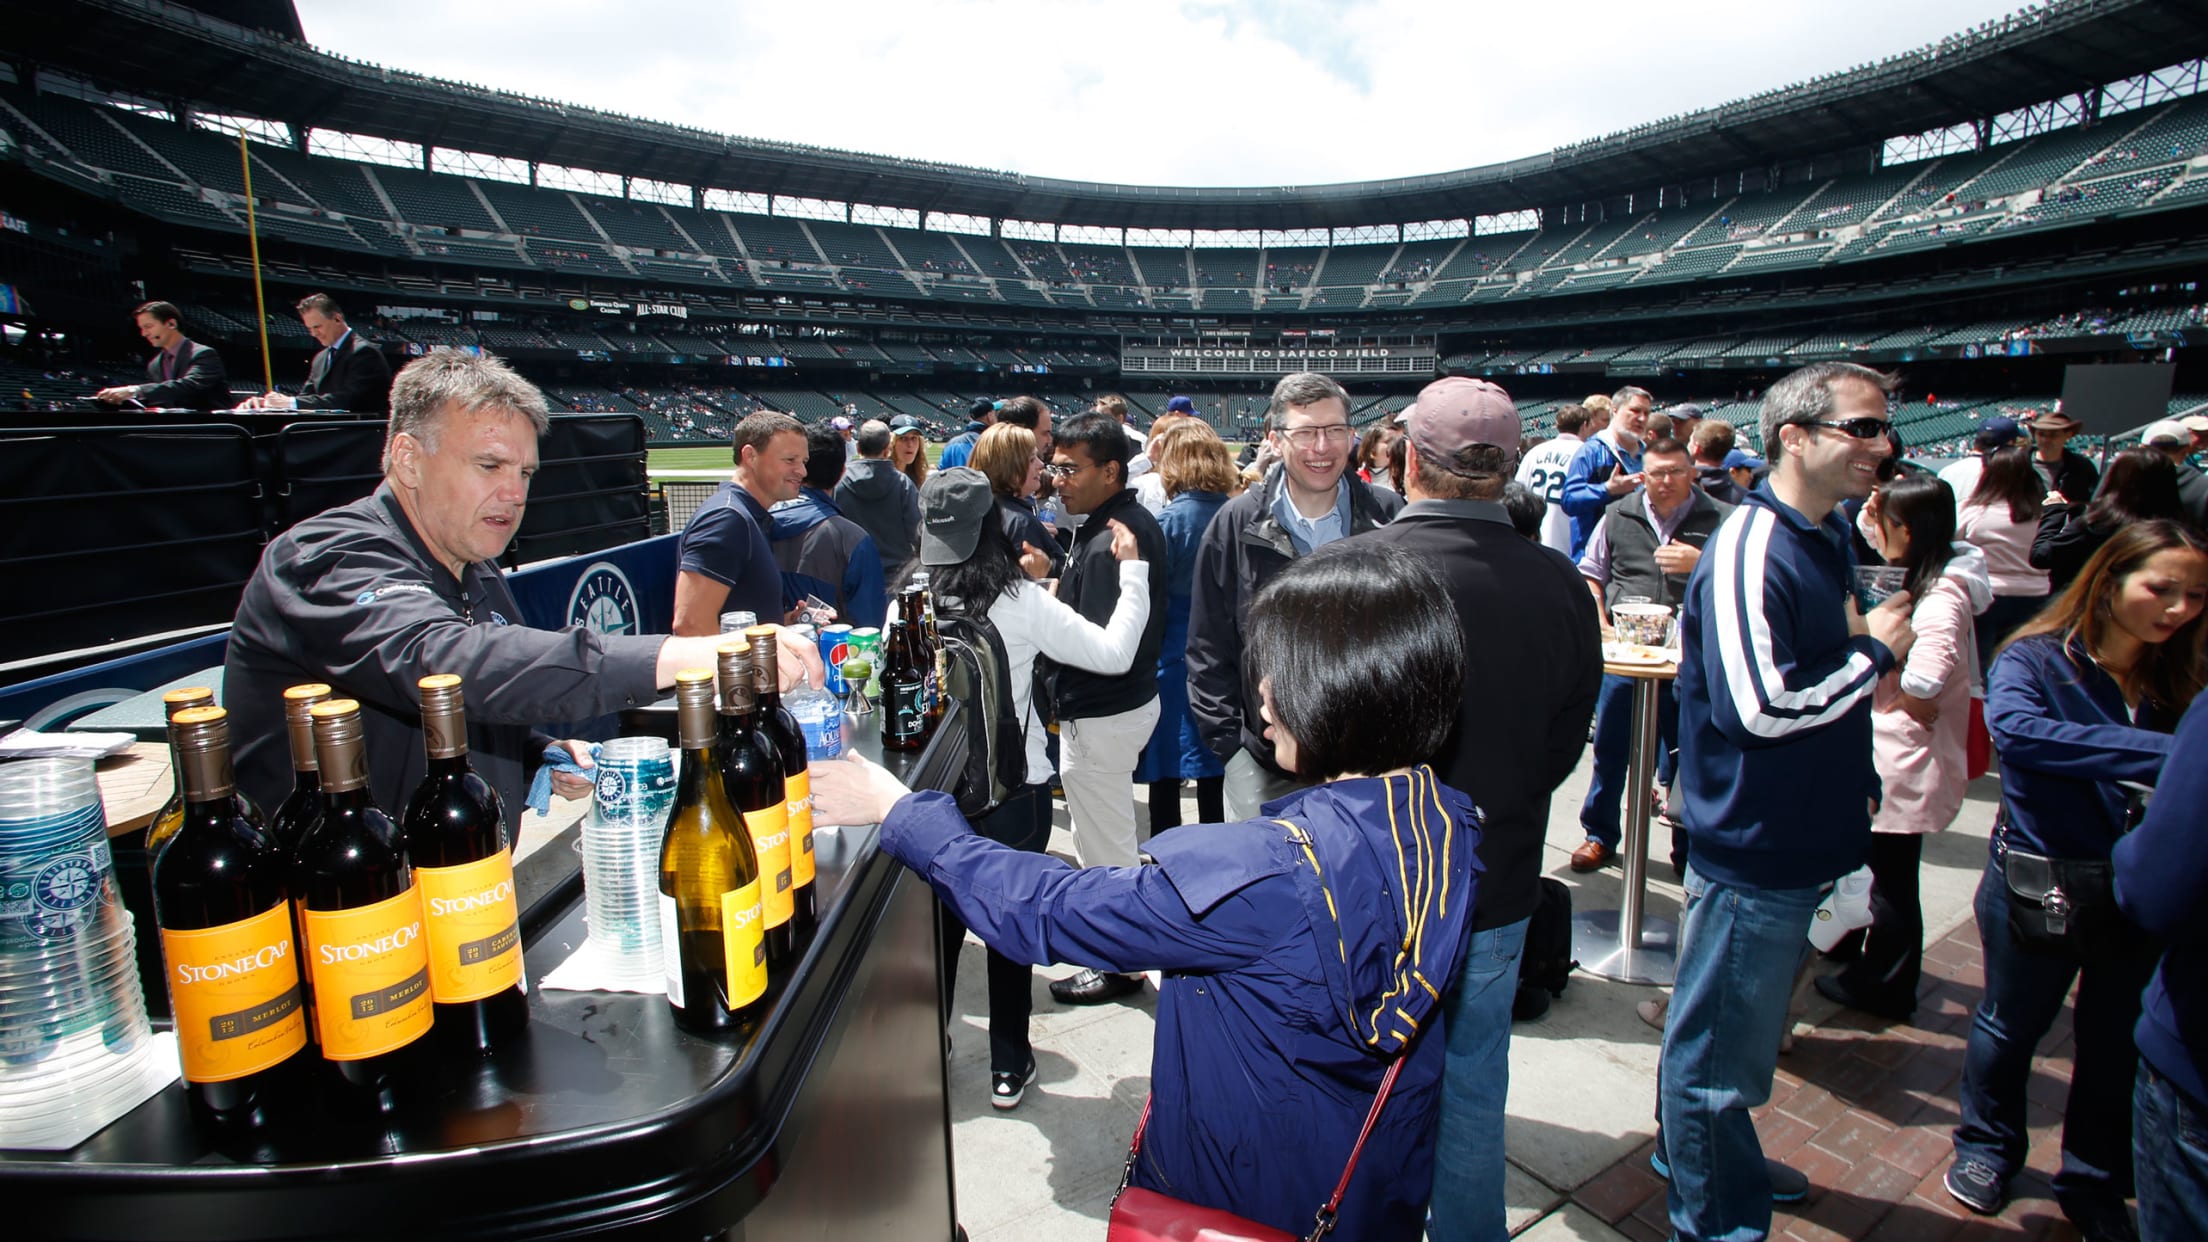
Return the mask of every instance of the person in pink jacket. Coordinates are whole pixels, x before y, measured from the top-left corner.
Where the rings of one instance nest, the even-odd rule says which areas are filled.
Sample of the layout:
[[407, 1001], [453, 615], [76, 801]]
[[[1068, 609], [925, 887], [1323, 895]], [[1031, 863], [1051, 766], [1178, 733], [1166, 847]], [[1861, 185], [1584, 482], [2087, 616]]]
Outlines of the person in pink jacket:
[[2014, 444], [1987, 452], [1979, 479], [1968, 497], [1960, 497], [1956, 537], [1976, 546], [1984, 554], [1995, 599], [1978, 620], [1975, 651], [1981, 668], [1988, 666], [1998, 645], [2045, 606], [2051, 589], [2048, 573], [2032, 566], [2030, 556], [2048, 488], [2032, 464], [2032, 449], [2026, 444]]
[[1971, 544], [1955, 542], [1956, 510], [1951, 486], [1931, 475], [1905, 474], [1884, 485], [1865, 507], [1857, 526], [1888, 563], [1905, 569], [1917, 639], [1903, 663], [1881, 680], [1873, 695], [1874, 758], [1884, 792], [1871, 826], [1872, 920], [1859, 955], [1841, 972], [1815, 980], [1819, 993], [1854, 1008], [1900, 1021], [1912, 1016], [1916, 1003], [1924, 934], [1918, 881], [1923, 835], [1944, 830], [1960, 811], [1967, 787], [1966, 748], [1970, 700], [1978, 679], [1974, 618], [1994, 598], [1984, 559]]

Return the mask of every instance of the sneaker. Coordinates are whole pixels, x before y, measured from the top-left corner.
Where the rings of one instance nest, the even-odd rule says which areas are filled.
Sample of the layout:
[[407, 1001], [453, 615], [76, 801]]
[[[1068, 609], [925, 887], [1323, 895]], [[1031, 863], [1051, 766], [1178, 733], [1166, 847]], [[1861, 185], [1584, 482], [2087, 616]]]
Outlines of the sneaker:
[[1048, 990], [1058, 1003], [1072, 1005], [1100, 1004], [1140, 992], [1145, 984], [1142, 976], [1101, 971], [1091, 968], [1051, 983]]
[[[1800, 1202], [1806, 1199], [1810, 1184], [1806, 1175], [1781, 1162], [1767, 1158], [1765, 1162], [1768, 1179], [1771, 1185], [1773, 1202], [1782, 1204]], [[1668, 1182], [1670, 1178], [1670, 1170], [1661, 1150], [1651, 1153], [1649, 1164], [1652, 1171], [1660, 1178]]]
[[1025, 1090], [1036, 1080], [1039, 1070], [1036, 1060], [1031, 1055], [1024, 1072], [993, 1071], [991, 1075], [991, 1105], [998, 1110], [1009, 1110], [1016, 1107], [1024, 1097]]
[[1944, 1175], [1943, 1184], [1952, 1197], [1971, 1211], [1983, 1215], [1992, 1215], [2000, 1212], [2006, 1197], [2005, 1179], [1991, 1166], [1979, 1160], [1958, 1157]]

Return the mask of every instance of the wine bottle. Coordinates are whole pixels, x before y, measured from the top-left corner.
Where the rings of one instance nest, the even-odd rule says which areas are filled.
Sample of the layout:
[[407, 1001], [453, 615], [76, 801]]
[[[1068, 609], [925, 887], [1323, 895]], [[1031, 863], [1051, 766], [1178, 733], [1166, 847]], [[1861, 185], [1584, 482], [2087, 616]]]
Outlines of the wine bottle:
[[430, 983], [439, 1041], [483, 1053], [518, 1034], [528, 1023], [527, 989], [518, 924], [519, 910], [504, 810], [496, 791], [470, 767], [461, 677], [443, 673], [418, 680], [428, 771], [409, 799], [401, 819], [404, 847], [421, 891], [431, 969]]
[[398, 825], [376, 804], [368, 789], [360, 705], [352, 699], [333, 699], [310, 708], [325, 808], [305, 833], [292, 860], [292, 893], [298, 904], [321, 1056], [331, 1067], [339, 1094], [353, 1104], [392, 1107], [427, 1068], [423, 1038], [433, 1025], [426, 937], [420, 899]]
[[762, 730], [773, 743], [784, 770], [784, 800], [792, 866], [793, 919], [796, 931], [808, 931], [816, 921], [814, 837], [807, 739], [794, 713], [784, 706], [779, 688], [778, 635], [774, 626], [756, 626], [744, 632], [752, 647], [753, 682]]
[[753, 840], [760, 870], [764, 933], [769, 970], [782, 970], [791, 957], [794, 945], [794, 871], [785, 797], [785, 773], [779, 750], [762, 726], [753, 677], [753, 650], [748, 641], [740, 640], [717, 647], [721, 708], [719, 758], [723, 781], [731, 804], [741, 814]]
[[918, 751], [926, 742], [926, 677], [915, 650], [916, 623], [901, 616], [890, 628], [884, 647], [881, 681], [881, 746], [888, 751]]
[[332, 686], [316, 682], [289, 687], [284, 693], [284, 712], [295, 777], [294, 788], [269, 819], [268, 832], [287, 864], [306, 828], [321, 815], [322, 799], [310, 708], [333, 697]]
[[767, 975], [759, 865], [748, 830], [727, 797], [717, 754], [713, 672], [694, 668], [677, 672], [678, 736], [682, 752], [675, 803], [661, 846], [659, 907], [668, 996], [678, 1023], [687, 1029], [708, 1032], [735, 1029], [763, 1012]]
[[152, 860], [180, 827], [184, 803], [184, 791], [173, 722], [178, 713], [192, 708], [213, 705], [214, 695], [211, 687], [193, 686], [168, 691], [163, 696], [165, 719], [170, 725], [168, 737], [170, 768], [172, 776], [172, 794], [148, 826], [145, 844], [147, 859]]
[[204, 705], [179, 711], [169, 722], [177, 743], [185, 799], [180, 825], [152, 866], [155, 910], [189, 1107], [197, 1119], [220, 1128], [262, 1124], [297, 1078], [307, 1040], [299, 964], [286, 892], [286, 862], [265, 829], [258, 810], [236, 791], [226, 711]]

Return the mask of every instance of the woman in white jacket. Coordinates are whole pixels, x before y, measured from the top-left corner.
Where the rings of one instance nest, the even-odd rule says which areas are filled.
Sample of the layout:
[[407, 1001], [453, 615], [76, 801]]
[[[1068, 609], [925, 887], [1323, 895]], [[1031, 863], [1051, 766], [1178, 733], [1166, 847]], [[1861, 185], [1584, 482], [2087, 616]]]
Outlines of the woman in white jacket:
[[[1026, 783], [1020, 792], [973, 825], [981, 835], [1019, 849], [1043, 853], [1050, 837], [1052, 771], [1046, 752], [1046, 732], [1031, 704], [1034, 660], [1039, 653], [1067, 665], [1105, 674], [1125, 673], [1132, 665], [1150, 610], [1148, 573], [1132, 533], [1117, 521], [1111, 523], [1111, 548], [1118, 565], [1121, 592], [1107, 625], [1096, 626], [1030, 576], [1048, 572], [1039, 551], [1025, 571], [998, 518], [988, 477], [968, 466], [933, 473], [921, 490], [921, 556], [938, 607], [985, 615], [1005, 643], [1014, 708], [1022, 722], [1026, 751]], [[988, 957], [992, 1106], [1002, 1110], [1017, 1106], [1037, 1071], [1028, 1032], [1031, 1007], [1031, 967], [990, 951]], [[966, 929], [947, 906], [938, 906], [944, 987], [950, 988]]]
[[1838, 974], [1817, 978], [1819, 993], [1856, 1009], [1897, 1020], [1907, 1020], [1914, 1012], [1922, 958], [1923, 925], [1918, 883], [1923, 836], [1947, 828], [1960, 810], [1967, 789], [1966, 754], [1970, 702], [1977, 679], [1974, 617], [1994, 598], [1983, 558], [1971, 544], [1955, 542], [1956, 510], [1951, 486], [1931, 475], [1904, 474], [1881, 487], [1859, 517], [1858, 528], [1889, 564], [1906, 569], [1916, 640], [1905, 661], [1881, 681], [1874, 693], [1874, 757], [1882, 785], [1882, 801], [1873, 821], [1871, 923], [1859, 956]]

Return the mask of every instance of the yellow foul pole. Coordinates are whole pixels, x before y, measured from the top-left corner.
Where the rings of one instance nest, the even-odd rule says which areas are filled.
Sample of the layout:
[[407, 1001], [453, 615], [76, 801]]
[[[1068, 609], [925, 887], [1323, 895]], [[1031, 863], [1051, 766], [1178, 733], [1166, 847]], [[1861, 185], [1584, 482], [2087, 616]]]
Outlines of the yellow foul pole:
[[257, 233], [257, 219], [246, 131], [241, 125], [238, 131], [240, 154], [248, 219], [248, 230], [259, 335], [264, 374], [264, 391], [273, 393], [274, 389]]

